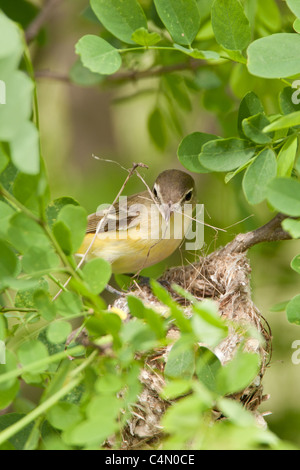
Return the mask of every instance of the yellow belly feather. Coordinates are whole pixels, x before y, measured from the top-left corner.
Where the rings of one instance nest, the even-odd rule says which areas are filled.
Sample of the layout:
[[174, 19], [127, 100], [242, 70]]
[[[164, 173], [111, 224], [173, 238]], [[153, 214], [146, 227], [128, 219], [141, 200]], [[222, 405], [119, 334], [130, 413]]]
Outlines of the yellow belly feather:
[[[140, 224], [132, 228], [125, 230], [98, 233], [88, 254], [87, 260], [99, 257], [104, 259], [111, 263], [113, 273], [134, 273], [159, 262], [171, 255], [180, 245], [189, 227], [191, 222], [190, 218], [192, 214], [187, 217], [180, 215], [183, 223], [178, 223], [178, 218], [174, 229], [174, 215], [172, 215], [167, 225], [160, 218], [159, 233], [158, 238], [152, 238], [148, 237], [148, 226], [143, 228]], [[88, 233], [85, 237], [84, 242], [77, 253], [83, 255], [87, 250], [94, 237], [95, 233]]]

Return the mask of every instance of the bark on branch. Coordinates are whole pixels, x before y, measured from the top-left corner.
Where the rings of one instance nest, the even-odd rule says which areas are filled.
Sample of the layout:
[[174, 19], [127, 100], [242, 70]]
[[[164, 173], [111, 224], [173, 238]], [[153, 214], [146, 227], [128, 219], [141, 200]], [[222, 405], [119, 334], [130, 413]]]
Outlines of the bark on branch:
[[44, 6], [41, 9], [39, 13], [30, 24], [25, 32], [25, 37], [26, 41], [28, 44], [33, 40], [35, 39], [41, 29], [44, 25], [49, 19], [53, 13], [54, 7], [62, 0], [45, 0]]
[[281, 213], [278, 213], [274, 218], [264, 225], [253, 231], [243, 234], [238, 234], [235, 239], [226, 246], [224, 250], [229, 253], [244, 253], [250, 248], [258, 243], [285, 240], [293, 238], [282, 228], [281, 224], [284, 219], [288, 218], [288, 216]]

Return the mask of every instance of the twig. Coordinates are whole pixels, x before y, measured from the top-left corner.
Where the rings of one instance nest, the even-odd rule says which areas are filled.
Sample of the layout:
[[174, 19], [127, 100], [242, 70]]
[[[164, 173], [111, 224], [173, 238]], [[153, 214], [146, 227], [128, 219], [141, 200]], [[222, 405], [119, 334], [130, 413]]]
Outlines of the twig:
[[[202, 65], [202, 60], [190, 60], [190, 61], [173, 64], [145, 70], [141, 71], [136, 70], [132, 71], [128, 71], [116, 73], [112, 75], [107, 76], [105, 80], [107, 84], [108, 83], [115, 83], [131, 81], [137, 81], [143, 79], [160, 76], [166, 74], [178, 71], [186, 70], [190, 70], [194, 71]], [[43, 78], [53, 80], [61, 81], [66, 83], [73, 84], [68, 75], [59, 72], [49, 71], [51, 70], [37, 70], [34, 77], [39, 78]]]
[[45, 0], [44, 6], [42, 8], [39, 13], [30, 24], [25, 32], [25, 38], [27, 43], [30, 43], [38, 34], [40, 30], [48, 20], [51, 16], [53, 14], [53, 10], [56, 5], [62, 0]]
[[135, 81], [136, 80], [145, 79], [150, 77], [159, 76], [177, 71], [188, 70], [194, 71], [206, 62], [195, 58], [194, 60], [189, 60], [186, 62], [182, 62], [150, 69], [142, 71], [129, 71], [121, 72], [111, 75], [107, 76], [107, 82], [119, 82], [131, 80]]
[[290, 234], [283, 230], [281, 223], [284, 219], [289, 217], [279, 212], [275, 217], [266, 224], [253, 231], [243, 234], [238, 234], [234, 240], [227, 245], [224, 249], [225, 252], [232, 253], [243, 253], [253, 246], [259, 243], [266, 242], [278, 241], [283, 240], [288, 240], [292, 238]]

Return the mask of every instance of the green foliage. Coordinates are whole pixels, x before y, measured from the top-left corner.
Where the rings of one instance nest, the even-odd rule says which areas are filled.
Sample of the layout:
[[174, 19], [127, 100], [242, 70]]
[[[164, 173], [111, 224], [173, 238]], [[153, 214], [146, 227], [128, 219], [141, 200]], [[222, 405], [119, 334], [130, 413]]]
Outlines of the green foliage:
[[186, 45], [190, 46], [195, 38], [198, 32], [200, 24], [200, 16], [196, 1], [194, 0], [154, 0], [155, 5], [158, 14], [175, 43], [182, 45]]
[[[139, 377], [146, 356], [156, 348], [169, 347], [164, 373], [166, 384], [161, 397], [175, 401], [165, 415], [162, 423], [167, 436], [162, 445], [165, 449], [258, 448], [277, 448], [285, 446], [273, 434], [257, 427], [252, 415], [227, 395], [239, 392], [254, 381], [259, 371], [259, 356], [244, 352], [242, 343], [232, 361], [223, 366], [213, 350], [228, 334], [228, 327], [213, 302], [200, 302], [175, 285], [174, 290], [191, 303], [192, 318], [187, 318], [183, 309], [158, 282], [150, 283], [153, 293], [163, 306], [163, 314], [146, 305], [138, 298], [127, 296], [130, 315], [116, 309], [110, 309], [100, 296], [111, 277], [111, 266], [102, 259], [91, 260], [78, 268], [76, 254], [84, 238], [86, 227], [86, 212], [74, 198], [66, 197], [52, 200], [41, 151], [35, 76], [23, 30], [39, 11], [25, 0], [18, 0], [18, 14], [12, 16], [8, 2], [0, 0], [0, 6], [12, 19], [0, 11], [0, 77], [6, 84], [6, 104], [0, 104], [0, 337], [6, 347], [6, 364], [0, 364], [0, 410], [10, 406], [14, 411], [21, 396], [20, 379], [40, 389], [41, 397], [37, 403], [30, 403], [26, 413], [12, 412], [0, 417], [0, 449], [50, 449], [55, 445], [65, 449], [104, 448], [106, 439], [114, 435], [117, 449], [122, 438], [122, 430], [128, 421], [141, 390]], [[300, 215], [299, 104], [294, 100], [293, 75], [299, 73], [299, 35], [290, 31], [299, 25], [285, 13], [283, 22], [275, 1], [268, 0], [268, 18], [261, 3], [235, 0], [156, 0], [148, 3], [135, 0], [91, 0], [90, 14], [100, 35], [88, 34], [77, 41], [75, 49], [80, 58], [70, 72], [72, 81], [87, 86], [107, 84], [107, 75], [156, 76], [154, 87], [155, 98], [147, 120], [149, 135], [159, 151], [166, 150], [173, 131], [179, 144], [178, 159], [189, 171], [197, 173], [223, 173], [227, 184], [239, 174], [243, 193], [247, 202], [252, 205], [267, 203], [270, 209], [282, 212], [289, 217], [281, 225], [294, 238], [300, 238]], [[220, 136], [196, 130], [185, 136], [184, 117], [193, 112], [200, 99], [206, 109], [215, 114], [220, 124]], [[279, 307], [286, 309], [289, 322], [299, 325], [299, 294]], [[172, 345], [166, 333], [173, 322], [179, 330], [179, 337]], [[296, 16], [300, 16], [298, 2], [287, 0], [287, 5]], [[227, 419], [214, 423], [210, 418], [216, 408]], [[300, 275], [299, 255], [292, 260], [291, 268]], [[229, 112], [235, 117], [236, 128], [227, 127]], [[73, 321], [79, 326], [74, 332]]]
[[147, 23], [145, 15], [137, 0], [125, 0], [121, 2], [117, 0], [111, 0], [109, 3], [104, 0], [91, 0], [91, 6], [97, 17], [108, 31], [109, 31], [115, 36], [122, 41], [129, 44], [134, 44], [134, 40], [132, 38], [133, 33], [141, 28], [147, 29]]
[[86, 35], [76, 44], [76, 52], [80, 55], [83, 65], [89, 68], [93, 72], [97, 72], [101, 74], [114, 74], [120, 67], [122, 62], [120, 54], [116, 49], [103, 39], [93, 35]]
[[257, 40], [250, 44], [248, 51], [248, 70], [254, 75], [265, 78], [281, 78], [290, 77], [299, 73], [300, 69], [298, 58], [300, 49], [300, 38], [297, 34], [291, 33], [277, 33]]
[[215, 0], [212, 6], [211, 15], [213, 28], [217, 42], [226, 49], [236, 51], [242, 51], [247, 47], [251, 39], [251, 32], [249, 22], [239, 1], [237, 0]]

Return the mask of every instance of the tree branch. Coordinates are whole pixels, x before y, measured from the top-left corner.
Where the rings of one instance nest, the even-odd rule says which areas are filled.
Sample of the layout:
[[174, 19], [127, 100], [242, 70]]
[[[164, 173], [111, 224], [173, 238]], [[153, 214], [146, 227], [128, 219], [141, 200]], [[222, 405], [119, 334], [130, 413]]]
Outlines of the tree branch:
[[[105, 80], [108, 83], [120, 83], [130, 81], [135, 81], [148, 78], [160, 76], [165, 74], [170, 73], [177, 71], [188, 70], [194, 71], [202, 65], [202, 60], [190, 60], [188, 61], [149, 69], [141, 71], [136, 71], [138, 70], [120, 72], [112, 75], [108, 75]], [[61, 81], [67, 83], [72, 83], [68, 75], [48, 70], [38, 70], [35, 74], [35, 78], [43, 78], [53, 80]]]
[[245, 252], [250, 248], [258, 243], [285, 240], [287, 240], [292, 238], [290, 234], [283, 230], [281, 223], [284, 219], [288, 218], [288, 216], [281, 213], [279, 213], [266, 224], [253, 231], [243, 234], [238, 234], [235, 239], [226, 246], [224, 250], [229, 253], [241, 253]]
[[45, 2], [39, 13], [30, 24], [25, 32], [25, 38], [27, 43], [29, 44], [38, 34], [40, 30], [43, 26], [49, 19], [53, 13], [53, 10], [56, 5], [62, 0], [45, 0]]

